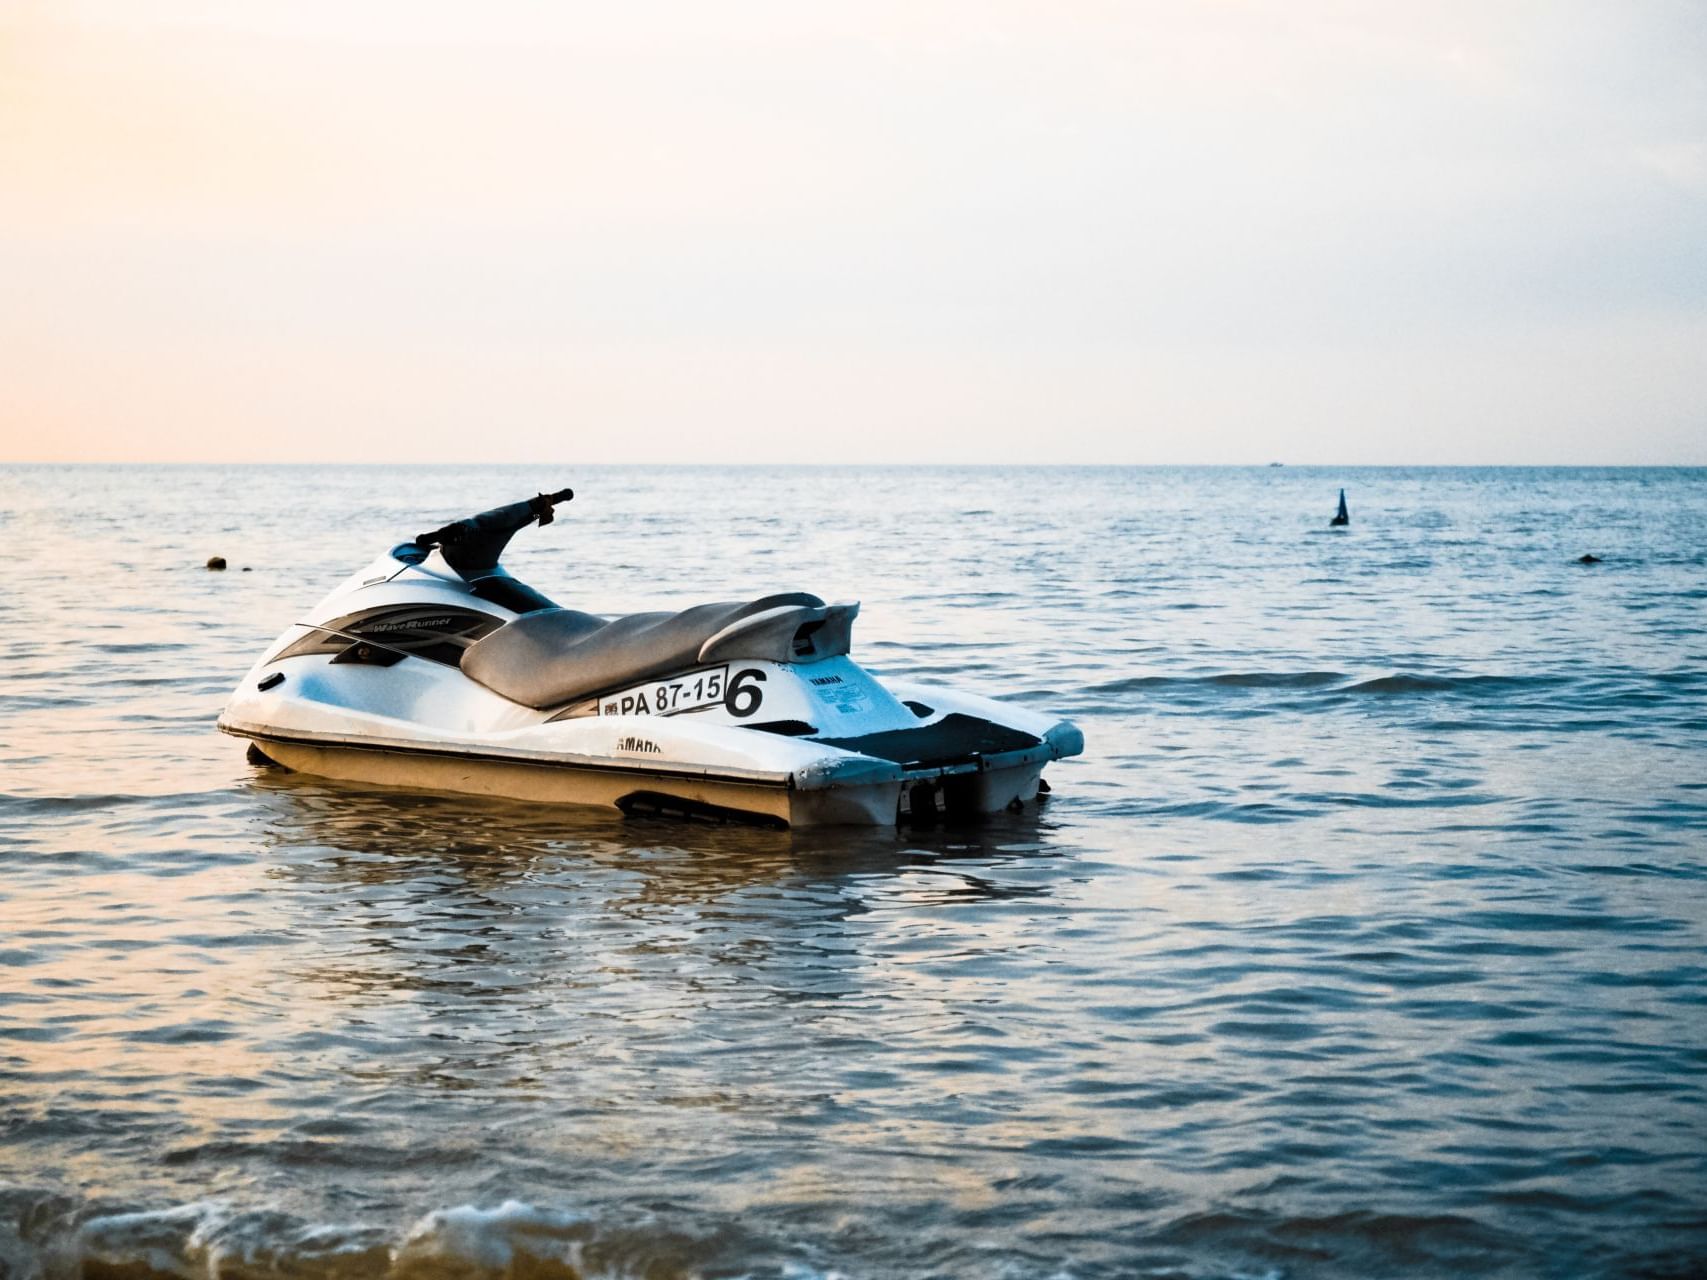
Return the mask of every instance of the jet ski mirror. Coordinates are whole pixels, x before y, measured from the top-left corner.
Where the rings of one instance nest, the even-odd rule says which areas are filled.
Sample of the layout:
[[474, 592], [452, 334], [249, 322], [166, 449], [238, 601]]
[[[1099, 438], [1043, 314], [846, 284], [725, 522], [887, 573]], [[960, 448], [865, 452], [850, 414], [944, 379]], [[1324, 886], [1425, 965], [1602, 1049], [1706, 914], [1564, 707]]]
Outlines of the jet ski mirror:
[[438, 546], [451, 568], [466, 578], [496, 569], [501, 554], [514, 534], [531, 523], [548, 524], [554, 517], [553, 506], [573, 499], [573, 490], [566, 488], [550, 494], [541, 493], [534, 498], [489, 510], [417, 536], [413, 544], [424, 552]]

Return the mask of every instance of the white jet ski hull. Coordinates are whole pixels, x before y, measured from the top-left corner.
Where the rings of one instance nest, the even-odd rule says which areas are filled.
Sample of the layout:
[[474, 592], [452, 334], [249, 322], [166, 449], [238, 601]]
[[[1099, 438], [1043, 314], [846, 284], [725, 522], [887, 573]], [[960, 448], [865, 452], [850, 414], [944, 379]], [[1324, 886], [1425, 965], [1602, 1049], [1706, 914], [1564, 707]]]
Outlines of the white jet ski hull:
[[511, 532], [535, 517], [519, 503], [406, 543], [348, 580], [278, 639], [239, 685], [218, 721], [222, 731], [247, 739], [266, 760], [302, 773], [375, 785], [794, 826], [869, 824], [997, 812], [1036, 801], [1044, 766], [1083, 749], [1076, 727], [1013, 705], [944, 689], [880, 682], [848, 656], [857, 603], [829, 604], [802, 593], [610, 620], [558, 607], [496, 568], [496, 554]]
[[[326, 657], [296, 657], [259, 665], [219, 719], [222, 731], [248, 739], [271, 762], [306, 774], [376, 785], [618, 809], [626, 813], [666, 813], [796, 826], [893, 824], [900, 818], [928, 818], [927, 809], [962, 816], [994, 813], [1036, 801], [1043, 766], [1080, 748], [1077, 729], [1006, 704], [942, 689], [911, 685], [882, 686], [845, 657], [811, 667], [847, 701], [849, 686], [869, 682], [866, 695], [896, 701], [916, 737], [956, 720], [1008, 729], [1022, 746], [955, 759], [892, 761], [810, 739], [733, 726], [706, 715], [589, 715], [480, 733], [420, 730], [421, 705], [437, 703], [440, 721], [500, 721], [520, 713], [474, 686], [437, 689], [455, 677], [422, 660], [406, 660], [385, 671], [331, 663]], [[856, 732], [873, 721], [872, 707], [858, 707], [844, 716], [789, 685], [790, 671], [776, 664], [752, 661], [741, 669], [764, 674], [770, 705], [815, 718], [845, 735], [841, 742], [869, 741]], [[423, 687], [408, 719], [389, 715], [409, 664]], [[923, 720], [895, 695], [931, 712]], [[257, 687], [280, 672], [288, 677], [264, 690]], [[878, 707], [880, 726], [893, 723]]]
[[[787, 779], [773, 780], [653, 772], [640, 768], [605, 769], [567, 762], [536, 763], [366, 747], [318, 745], [270, 739], [257, 740], [258, 749], [277, 764], [304, 774], [371, 785], [509, 799], [531, 803], [576, 805], [615, 809], [630, 815], [695, 816], [780, 826], [893, 825], [899, 817], [923, 817], [902, 806], [909, 784], [902, 780], [804, 790], [790, 786]], [[962, 814], [991, 814], [1036, 801], [1043, 765], [1034, 764], [987, 771], [958, 783], [966, 795]]]

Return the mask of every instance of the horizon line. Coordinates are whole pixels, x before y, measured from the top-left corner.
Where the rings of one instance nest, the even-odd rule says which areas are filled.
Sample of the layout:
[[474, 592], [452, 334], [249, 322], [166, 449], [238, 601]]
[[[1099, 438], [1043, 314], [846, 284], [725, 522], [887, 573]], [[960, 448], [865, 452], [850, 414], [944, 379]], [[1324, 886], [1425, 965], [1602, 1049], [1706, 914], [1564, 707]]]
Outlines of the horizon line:
[[1692, 462], [1356, 462], [1316, 461], [1208, 462], [928, 461], [913, 462], [817, 461], [729, 462], [695, 461], [663, 462], [653, 459], [624, 461], [366, 460], [244, 460], [222, 459], [172, 460], [117, 459], [92, 460], [0, 459], [0, 467], [148, 467], [171, 468], [220, 467], [287, 468], [315, 467], [445, 469], [479, 467], [595, 468], [742, 469], [1001, 470], [1021, 468], [1039, 470], [1130, 469], [1304, 469], [1383, 470], [1412, 469], [1458, 470], [1531, 469], [1572, 470], [1707, 470], [1707, 460]]

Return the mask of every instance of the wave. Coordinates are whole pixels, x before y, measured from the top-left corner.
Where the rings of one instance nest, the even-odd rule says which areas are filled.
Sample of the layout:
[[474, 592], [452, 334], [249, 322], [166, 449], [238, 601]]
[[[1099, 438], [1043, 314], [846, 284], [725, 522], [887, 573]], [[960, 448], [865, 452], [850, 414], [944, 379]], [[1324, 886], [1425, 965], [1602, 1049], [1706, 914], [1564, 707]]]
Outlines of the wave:
[[168, 806], [178, 803], [194, 803], [206, 800], [207, 792], [117, 793], [96, 793], [74, 795], [34, 795], [15, 793], [0, 793], [0, 812], [9, 817], [31, 816], [54, 817], [90, 812], [105, 813], [117, 809], [135, 806]]
[[[846, 1280], [846, 1271], [777, 1254], [749, 1239], [753, 1261], [713, 1260], [716, 1244], [663, 1230], [647, 1216], [612, 1230], [582, 1213], [509, 1200], [489, 1209], [464, 1204], [427, 1213], [398, 1235], [370, 1226], [315, 1223], [276, 1209], [241, 1209], [223, 1200], [204, 1200], [156, 1210], [98, 1213], [65, 1197], [0, 1191], [0, 1276], [20, 1280], [597, 1280], [645, 1276], [653, 1280], [690, 1280], [711, 1273], [737, 1280]], [[1476, 1218], [1454, 1214], [1414, 1215], [1358, 1210], [1307, 1218], [1217, 1209], [1183, 1215], [1146, 1234], [1155, 1274], [1190, 1280], [1283, 1280], [1290, 1270], [1278, 1266], [1251, 1268], [1252, 1256], [1321, 1257], [1347, 1253], [1377, 1269], [1397, 1251], [1414, 1261], [1445, 1262], [1469, 1250], [1507, 1263], [1524, 1257], [1511, 1241]], [[1034, 1256], [1035, 1267], [1006, 1266], [988, 1274], [1010, 1277], [1072, 1275], [1073, 1269]]]
[[1418, 675], [1396, 674], [1389, 676], [1373, 678], [1348, 686], [1343, 692], [1366, 694], [1393, 694], [1446, 692], [1465, 687], [1470, 678], [1459, 678]]
[[[490, 1209], [464, 1204], [427, 1213], [399, 1233], [375, 1226], [316, 1223], [277, 1209], [243, 1209], [223, 1200], [204, 1200], [151, 1211], [97, 1212], [64, 1197], [16, 1192], [0, 1196], [0, 1273], [10, 1280], [229, 1280], [350, 1280], [354, 1277], [383, 1277], [387, 1280], [591, 1280], [601, 1277], [694, 1277], [710, 1264], [711, 1247], [644, 1221], [607, 1228], [581, 1212], [508, 1200]], [[792, 1280], [830, 1280], [835, 1274], [790, 1260], [780, 1270]]]
[[[1192, 676], [1133, 676], [1092, 685], [1082, 690], [1085, 695], [1106, 695], [1170, 689], [1317, 690], [1338, 695], [1395, 695], [1441, 693], [1464, 695], [1501, 694], [1562, 688], [1581, 683], [1582, 675], [1444, 675], [1403, 672], [1359, 679], [1342, 672], [1312, 670], [1293, 672], [1258, 671], [1230, 672]], [[1667, 676], [1638, 673], [1640, 679], [1671, 683]]]
[[1152, 676], [1130, 677], [1089, 686], [1083, 691], [1088, 694], [1109, 694], [1163, 688], [1275, 688], [1279, 689], [1318, 688], [1335, 684], [1347, 678], [1344, 674], [1336, 672], [1309, 671], [1305, 672], [1237, 672], [1200, 676]]

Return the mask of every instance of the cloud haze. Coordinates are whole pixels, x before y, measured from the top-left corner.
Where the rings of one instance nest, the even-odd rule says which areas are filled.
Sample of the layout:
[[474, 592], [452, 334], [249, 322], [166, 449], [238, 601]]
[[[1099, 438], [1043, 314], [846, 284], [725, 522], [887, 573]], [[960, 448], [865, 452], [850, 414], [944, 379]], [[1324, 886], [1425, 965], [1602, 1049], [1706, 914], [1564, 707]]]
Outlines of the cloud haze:
[[1707, 11], [1692, 3], [733, 4], [167, 3], [24, 3], [0, 11], [0, 459], [564, 460], [568, 461], [1707, 462]]

